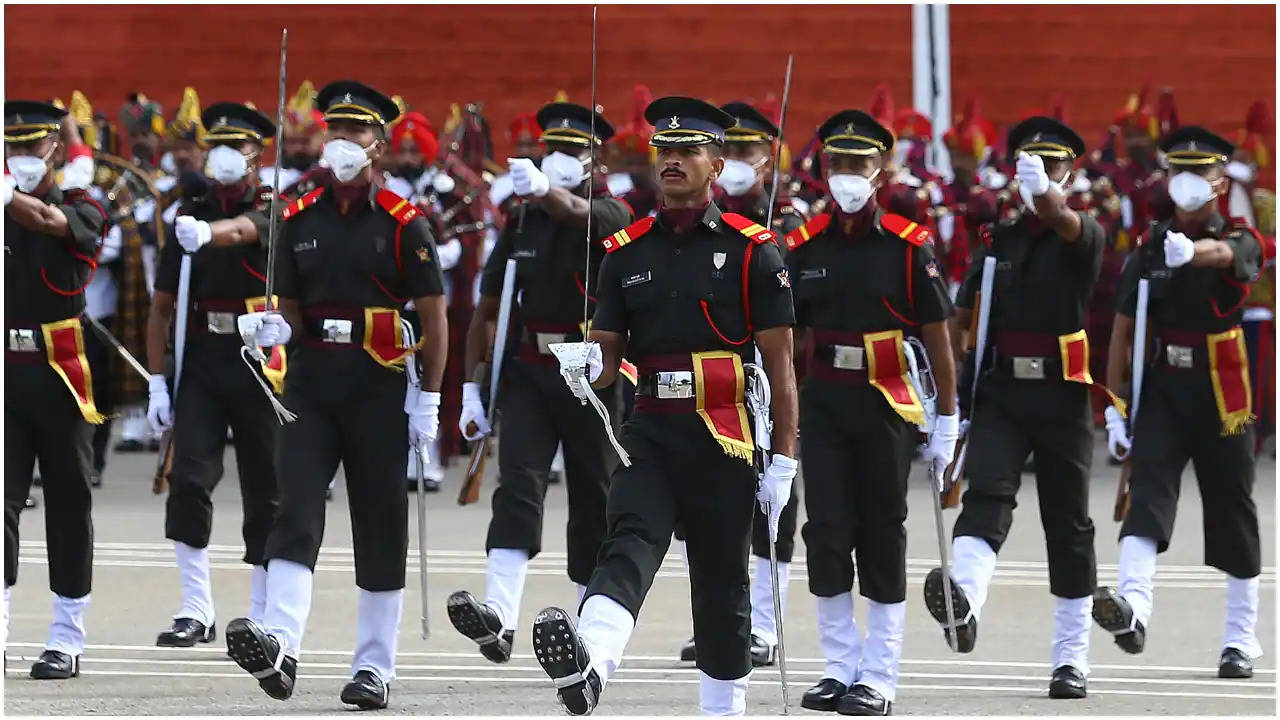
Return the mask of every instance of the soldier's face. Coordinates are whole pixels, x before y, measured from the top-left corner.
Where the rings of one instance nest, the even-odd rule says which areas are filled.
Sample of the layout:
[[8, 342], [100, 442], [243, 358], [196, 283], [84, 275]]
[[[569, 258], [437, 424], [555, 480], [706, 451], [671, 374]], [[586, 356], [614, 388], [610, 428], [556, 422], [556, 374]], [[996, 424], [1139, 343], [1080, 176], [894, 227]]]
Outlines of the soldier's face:
[[1065, 159], [1052, 160], [1046, 158], [1044, 163], [1047, 176], [1055, 183], [1062, 183], [1073, 168], [1073, 161]]
[[184, 174], [190, 172], [197, 172], [204, 166], [204, 152], [196, 142], [187, 140], [176, 140], [171, 143], [169, 149], [179, 174]]
[[977, 157], [968, 152], [952, 149], [949, 153], [952, 167], [958, 177], [971, 175], [975, 173], [977, 169]]
[[337, 139], [344, 139], [357, 144], [365, 148], [369, 148], [377, 142], [379, 146], [372, 149], [369, 156], [375, 160], [382, 153], [381, 138], [378, 132], [372, 125], [344, 120], [336, 120], [329, 123], [324, 138], [324, 142]]
[[873, 185], [879, 185], [884, 174], [876, 174], [877, 170], [881, 169], [883, 161], [883, 154], [857, 155], [845, 153], [824, 153], [825, 161], [823, 165], [825, 179], [833, 175], [857, 175], [870, 178], [874, 175]]
[[130, 147], [134, 157], [144, 160], [151, 160], [158, 152], [160, 145], [160, 137], [148, 130], [142, 130], [130, 133]]
[[708, 193], [711, 184], [723, 169], [724, 161], [720, 154], [707, 145], [688, 147], [663, 147], [658, 149], [658, 156], [655, 169], [659, 186], [664, 196], [672, 200], [694, 199]]
[[419, 168], [425, 166], [425, 161], [415, 142], [410, 138], [406, 136], [401, 141], [400, 147], [395, 154], [395, 164], [400, 167]]
[[770, 169], [771, 149], [769, 143], [755, 142], [734, 142], [725, 144], [723, 156], [726, 160], [738, 160], [752, 166], [756, 173], [757, 181], [763, 180]]
[[1153, 158], [1155, 153], [1155, 144], [1148, 132], [1140, 128], [1126, 127], [1123, 134], [1124, 146], [1127, 154], [1132, 158], [1144, 160]]
[[516, 141], [513, 147], [513, 152], [512, 157], [521, 158], [526, 158], [537, 162], [544, 154], [543, 148], [536, 138], [527, 133], [523, 133]]
[[24, 156], [31, 156], [45, 158], [52, 158], [57, 141], [50, 135], [32, 142], [22, 143], [5, 143], [5, 157]]

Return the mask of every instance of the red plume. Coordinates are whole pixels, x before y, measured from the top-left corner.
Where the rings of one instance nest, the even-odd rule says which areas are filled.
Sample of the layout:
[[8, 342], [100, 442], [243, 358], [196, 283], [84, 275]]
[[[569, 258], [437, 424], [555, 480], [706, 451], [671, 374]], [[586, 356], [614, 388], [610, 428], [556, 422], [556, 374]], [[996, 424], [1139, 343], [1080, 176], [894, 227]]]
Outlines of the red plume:
[[881, 84], [876, 86], [869, 107], [869, 113], [878, 123], [887, 128], [892, 127], [895, 115], [892, 94], [888, 85]]
[[1247, 114], [1244, 128], [1240, 131], [1238, 144], [1239, 148], [1250, 153], [1259, 167], [1267, 167], [1269, 163], [1269, 155], [1266, 143], [1267, 138], [1274, 136], [1274, 124], [1265, 101], [1257, 100], [1250, 106]]
[[1167, 86], [1162, 88], [1157, 103], [1157, 108], [1155, 114], [1159, 136], [1161, 137], [1175, 130], [1180, 126], [1172, 88]]
[[1051, 116], [1060, 122], [1066, 124], [1068, 123], [1067, 102], [1065, 96], [1061, 93], [1054, 93], [1051, 99], [1051, 105], [1052, 109]]

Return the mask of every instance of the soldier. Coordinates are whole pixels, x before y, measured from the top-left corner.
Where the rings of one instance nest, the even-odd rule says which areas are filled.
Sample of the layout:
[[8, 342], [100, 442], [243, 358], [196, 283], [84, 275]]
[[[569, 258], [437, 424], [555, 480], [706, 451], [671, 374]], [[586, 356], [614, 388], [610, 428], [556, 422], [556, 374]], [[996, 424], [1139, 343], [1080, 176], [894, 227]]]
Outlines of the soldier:
[[[1223, 679], [1252, 677], [1252, 663], [1263, 651], [1256, 634], [1260, 564], [1258, 517], [1253, 499], [1252, 404], [1241, 319], [1243, 304], [1264, 260], [1260, 235], [1243, 220], [1223, 218], [1214, 199], [1226, 189], [1225, 165], [1235, 149], [1229, 142], [1199, 127], [1186, 125], [1160, 143], [1170, 168], [1169, 193], [1176, 207], [1173, 219], [1155, 224], [1126, 267], [1121, 285], [1110, 355], [1111, 382], [1122, 386], [1130, 357], [1139, 278], [1149, 281], [1148, 321], [1155, 351], [1144, 379], [1132, 440], [1130, 505], [1120, 531], [1119, 587], [1099, 587], [1095, 593], [1093, 617], [1126, 653], [1142, 653], [1152, 615], [1156, 556], [1169, 547], [1184, 467], [1192, 461], [1204, 508], [1205, 563], [1227, 573], [1226, 620], [1218, 673]], [[1131, 444], [1120, 409], [1107, 408], [1108, 446], [1114, 455], [1125, 456]]]
[[752, 340], [759, 346], [772, 387], [773, 455], [756, 496], [771, 507], [770, 523], [776, 526], [795, 473], [796, 402], [792, 363], [790, 281], [771, 232], [742, 216], [723, 212], [712, 200], [711, 186], [723, 168], [724, 133], [735, 119], [715, 106], [693, 98], [667, 97], [653, 101], [644, 115], [656, 128], [650, 142], [658, 148], [657, 175], [663, 198], [657, 217], [642, 219], [606, 240], [590, 341], [589, 378], [597, 388], [614, 383], [624, 349], [641, 367], [636, 411], [624, 427], [622, 440], [632, 465], [616, 470], [608, 492], [608, 534], [580, 608], [577, 628], [565, 610], [549, 607], [539, 614], [532, 629], [535, 656], [556, 685], [560, 700], [572, 715], [591, 713], [607, 680], [619, 664], [636, 616], [667, 551], [676, 521], [686, 522], [701, 707], [708, 714], [743, 714], [751, 665], [748, 560], [756, 474], [754, 437], [744, 405], [744, 362], [753, 361]]
[[[810, 591], [817, 597], [819, 641], [826, 663], [821, 680], [803, 696], [804, 708], [853, 715], [890, 715], [895, 697], [905, 622], [907, 481], [926, 411], [907, 374], [904, 337], [919, 337], [926, 344], [938, 387], [937, 415], [928, 454], [939, 473], [949, 464], [958, 433], [954, 371], [946, 324], [953, 308], [927, 230], [901, 216], [883, 212], [877, 205], [874, 188], [885, 181], [882, 164], [895, 143], [893, 134], [861, 110], [844, 110], [830, 117], [818, 130], [823, 143], [823, 166], [834, 204], [833, 213], [820, 215], [785, 236], [799, 331], [813, 336], [814, 352], [801, 395], [801, 457], [806, 469], [806, 523], [804, 527]], [[860, 593], [868, 600], [866, 641], [855, 626], [853, 590], [856, 554]]]
[[[315, 106], [315, 94], [314, 87], [310, 80], [304, 80], [286, 106], [283, 147], [279, 151], [275, 167], [263, 167], [260, 171], [262, 185], [274, 186], [275, 173], [280, 173], [280, 188], [290, 188], [296, 184], [311, 170], [313, 176], [322, 178], [326, 173], [323, 168], [316, 168], [320, 155], [322, 137], [325, 126], [323, 115]], [[313, 187], [304, 187], [299, 195], [310, 191]]]
[[936, 216], [935, 223], [944, 249], [942, 259], [948, 283], [956, 290], [968, 273], [972, 256], [980, 247], [980, 231], [983, 226], [996, 221], [998, 202], [995, 192], [984, 184], [981, 171], [984, 167], [996, 138], [995, 127], [981, 116], [976, 98], [970, 98], [966, 103], [959, 122], [944, 133], [943, 142], [949, 152], [953, 181], [942, 186], [943, 202], [933, 208]]
[[[272, 456], [277, 424], [271, 404], [263, 396], [257, 370], [242, 365], [235, 317], [263, 305], [270, 191], [258, 185], [258, 162], [267, 138], [275, 133], [274, 123], [254, 109], [236, 103], [217, 103], [203, 111], [211, 188], [203, 195], [182, 199], [173, 231], [176, 242], [167, 243], [162, 251], [148, 324], [148, 364], [151, 371], [147, 417], [158, 433], [175, 429], [164, 535], [173, 541], [183, 593], [182, 607], [156, 641], [157, 646], [182, 647], [211, 642], [216, 634], [208, 551], [213, 515], [212, 494], [220, 480], [228, 427], [233, 431], [243, 508], [244, 561], [253, 567], [249, 616], [260, 622], [267, 589], [263, 549], [276, 507], [276, 482]], [[190, 253], [191, 273], [186, 337], [173, 340], [185, 345], [179, 397], [172, 406], [164, 372], [166, 350], [178, 295], [182, 254]], [[263, 371], [275, 383], [283, 383], [282, 347]]]
[[[952, 597], [958, 626], [949, 628], [940, 567], [928, 573], [924, 589], [926, 606], [948, 636], [954, 631], [959, 652], [971, 652], [999, 550], [1010, 528], [1023, 465], [1033, 451], [1041, 518], [1046, 537], [1051, 594], [1055, 597], [1052, 677], [1048, 694], [1054, 698], [1084, 698], [1088, 671], [1089, 616], [1096, 579], [1093, 524], [1088, 514], [1089, 469], [1094, 447], [1089, 393], [1093, 384], [1087, 368], [1088, 342], [1084, 329], [1087, 303], [1099, 271], [1105, 234], [1094, 218], [1067, 208], [1065, 189], [1070, 186], [1072, 163], [1084, 150], [1083, 141], [1069, 127], [1047, 116], [1025, 119], [1008, 132], [1008, 152], [1017, 162], [1018, 193], [1025, 208], [1019, 219], [994, 226], [984, 236], [985, 254], [997, 258], [988, 345], [994, 348], [994, 366], [976, 359], [982, 378], [971, 420], [966, 474], [970, 482], [953, 533]], [[968, 329], [983, 264], [978, 257], [960, 293], [953, 331]]]
[[[605, 503], [610, 474], [618, 460], [594, 408], [581, 404], [560, 378], [557, 361], [547, 348], [552, 343], [581, 341], [584, 292], [595, 294], [598, 269], [604, 254], [598, 243], [631, 223], [630, 207], [611, 196], [604, 182], [594, 183], [595, 197], [586, 198], [591, 142], [598, 147], [613, 134], [613, 127], [597, 112], [592, 136], [592, 110], [572, 103], [554, 101], [536, 114], [547, 153], [538, 169], [528, 158], [509, 159], [514, 192], [526, 205], [506, 227], [482, 274], [480, 302], [471, 318], [464, 377], [472, 377], [488, 346], [488, 327], [497, 320], [507, 259], [517, 259], [516, 289], [523, 332], [515, 359], [503, 366], [502, 417], [507, 431], [499, 448], [499, 485], [493, 495], [493, 513], [486, 541], [488, 564], [484, 604], [464, 589], [451, 594], [448, 604], [449, 618], [458, 631], [478, 643], [482, 654], [494, 663], [509, 660], [528, 563], [541, 551], [543, 504], [556, 445], [563, 444], [569, 505], [567, 530], [568, 576], [577, 588], [579, 602], [594, 569], [605, 531]], [[479, 382], [465, 382], [459, 427], [466, 439], [473, 442], [489, 431]], [[616, 415], [619, 405], [617, 387], [602, 388], [598, 396]], [[583, 241], [589, 212], [595, 250], [588, 265]]]
[[[289, 699], [295, 686], [300, 645], [311, 602], [312, 575], [323, 535], [326, 489], [341, 462], [347, 479], [359, 600], [353, 678], [341, 692], [342, 702], [364, 709], [386, 708], [395, 671], [397, 633], [403, 602], [408, 536], [403, 464], [409, 442], [422, 449], [435, 434], [447, 331], [441, 281], [433, 239], [426, 222], [409, 202], [373, 183], [372, 161], [386, 149], [386, 124], [396, 118], [399, 108], [380, 92], [352, 80], [327, 84], [318, 95], [327, 126], [323, 158], [334, 179], [326, 186], [287, 205], [276, 264], [280, 311], [243, 317], [242, 333], [255, 328], [254, 345], [269, 347], [289, 343], [297, 327], [283, 401], [299, 418], [281, 429], [277, 451], [278, 511], [266, 543], [267, 593], [263, 622], [237, 617], [225, 628], [229, 654], [274, 699]], [[399, 307], [412, 298], [424, 332], [419, 344], [405, 343]], [[406, 366], [416, 352], [422, 360], [421, 387], [406, 381]]]
[[613, 137], [604, 147], [604, 162], [610, 171], [607, 180], [611, 193], [623, 200], [631, 207], [636, 217], [644, 217], [654, 213], [658, 200], [658, 192], [652, 170], [653, 148], [648, 144], [653, 128], [644, 118], [644, 111], [653, 99], [652, 91], [645, 85], [636, 85], [633, 89], [633, 100], [631, 120], [619, 128]]
[[84, 332], [79, 315], [85, 310], [84, 290], [93, 275], [107, 214], [81, 190], [61, 191], [55, 183], [52, 160], [59, 148], [59, 131], [67, 112], [44, 102], [13, 100], [4, 103], [4, 133], [7, 174], [0, 184], [0, 200], [5, 208], [5, 322], [7, 338], [5, 365], [5, 571], [4, 616], [7, 629], [11, 588], [17, 581], [19, 545], [19, 516], [29, 495], [35, 462], [40, 464], [45, 502], [46, 538], [53, 618], [45, 648], [30, 671], [36, 679], [64, 679], [78, 676], [85, 643], [84, 613], [90, 602], [93, 557], [90, 478], [92, 425], [105, 420], [94, 404], [92, 372], [84, 356]]

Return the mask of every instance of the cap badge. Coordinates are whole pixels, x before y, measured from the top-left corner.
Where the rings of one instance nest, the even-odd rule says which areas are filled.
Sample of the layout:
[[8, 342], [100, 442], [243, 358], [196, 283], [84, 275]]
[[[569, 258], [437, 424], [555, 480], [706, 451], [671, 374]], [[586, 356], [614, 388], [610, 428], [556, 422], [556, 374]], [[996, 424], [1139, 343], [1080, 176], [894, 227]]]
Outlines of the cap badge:
[[225, 116], [221, 116], [215, 124], [217, 126], [224, 126], [228, 124], [228, 118]]
[[678, 116], [672, 116], [669, 121], [668, 129], [676, 129], [680, 127], [679, 122]]
[[844, 133], [847, 134], [852, 134], [855, 132], [853, 123], [849, 123], [845, 126]]
[[15, 124], [23, 124], [23, 119], [21, 114], [16, 114], [14, 120]]
[[345, 103], [351, 103], [352, 101], [352, 97], [350, 93], [346, 93], [344, 96], [343, 101]]
[[1037, 133], [1032, 137], [1031, 141], [1034, 142], [1040, 142], [1042, 138], [1042, 133]]
[[1193, 140], [1188, 143], [1188, 150], [1192, 152], [1197, 152], [1197, 143]]
[[563, 118], [559, 126], [566, 129], [570, 127], [570, 120], [567, 118]]

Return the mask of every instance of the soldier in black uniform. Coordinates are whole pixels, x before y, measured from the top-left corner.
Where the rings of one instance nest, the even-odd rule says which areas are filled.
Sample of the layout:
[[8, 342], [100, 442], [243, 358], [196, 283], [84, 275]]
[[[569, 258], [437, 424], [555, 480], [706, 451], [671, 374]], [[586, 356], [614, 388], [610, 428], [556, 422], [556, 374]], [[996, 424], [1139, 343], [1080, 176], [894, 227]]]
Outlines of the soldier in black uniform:
[[54, 180], [52, 161], [59, 147], [58, 135], [67, 111], [43, 102], [14, 100], [4, 102], [4, 133], [7, 174], [0, 183], [0, 196], [4, 207], [6, 356], [5, 361], [5, 567], [4, 614], [7, 635], [10, 590], [18, 578], [19, 518], [31, 488], [34, 466], [39, 461], [44, 495], [49, 581], [54, 596], [53, 619], [45, 649], [31, 669], [32, 678], [63, 679], [78, 675], [85, 642], [84, 613], [90, 602], [93, 557], [90, 478], [92, 425], [105, 420], [94, 404], [92, 374], [84, 355], [84, 331], [80, 317], [85, 309], [84, 290], [94, 273], [106, 220], [105, 211], [82, 191], [61, 192]]
[[[650, 103], [644, 116], [657, 127], [650, 142], [658, 148], [657, 173], [664, 200], [656, 217], [644, 218], [606, 240], [588, 359], [588, 378], [599, 388], [613, 383], [624, 352], [637, 362], [640, 372], [636, 412], [624, 427], [622, 440], [632, 463], [615, 471], [608, 496], [608, 534], [582, 604], [577, 629], [566, 610], [547, 608], [538, 615], [533, 630], [534, 654], [555, 683], [561, 700], [571, 714], [588, 714], [595, 706], [605, 682], [620, 662], [636, 616], [667, 551], [676, 521], [685, 521], [691, 576], [691, 595], [704, 713], [742, 715], [751, 663], [747, 560], [755, 495], [774, 509], [769, 522], [777, 524], [795, 472], [796, 401], [792, 362], [790, 281], [772, 233], [744, 216], [722, 213], [711, 197], [711, 186], [722, 167], [723, 132], [734, 124], [733, 117], [700, 100], [670, 96]], [[744, 405], [744, 362], [754, 362], [753, 339], [760, 348], [772, 387], [773, 457], [757, 494], [754, 437]]]
[[[1092, 216], [1068, 209], [1065, 199], [1073, 161], [1084, 151], [1084, 143], [1074, 131], [1052, 118], [1036, 116], [1017, 124], [1008, 134], [1009, 157], [1016, 158], [1018, 186], [1024, 209], [1017, 217], [989, 229], [984, 238], [985, 252], [976, 257], [958, 299], [954, 330], [968, 328], [986, 255], [997, 259], [987, 347], [994, 355], [977, 361], [982, 373], [971, 421], [966, 475], [970, 482], [953, 533], [952, 593], [958, 626], [955, 630], [959, 652], [970, 652], [976, 641], [977, 623], [995, 567], [996, 555], [1008, 534], [1025, 460], [1034, 451], [1040, 512], [1046, 538], [1051, 595], [1055, 596], [1053, 666], [1049, 695], [1055, 698], [1080, 698], [1086, 695], [1090, 614], [1096, 581], [1093, 523], [1088, 513], [1089, 476], [1094, 440], [1089, 392], [1096, 387], [1087, 373], [1088, 348], [1084, 328], [1088, 302], [1099, 273], [1105, 234]], [[927, 608], [948, 634], [941, 569], [935, 568], [927, 577], [924, 589]]]
[[[785, 237], [796, 306], [796, 327], [813, 334], [814, 352], [802, 393], [801, 456], [807, 472], [805, 537], [810, 592], [817, 597], [819, 641], [826, 663], [821, 680], [803, 697], [803, 707], [852, 715], [889, 715], [895, 698], [905, 624], [907, 481], [926, 409], [907, 374], [905, 338], [920, 338], [925, 343], [938, 387], [937, 410], [929, 453], [936, 473], [949, 465], [959, 427], [955, 401], [955, 376], [946, 323], [953, 310], [928, 230], [901, 216], [885, 213], [876, 205], [875, 188], [884, 181], [883, 160], [895, 141], [892, 133], [861, 110], [844, 110], [830, 117], [818, 131], [823, 145], [823, 170], [831, 192], [833, 212], [817, 216]], [[868, 603], [865, 640], [855, 625], [853, 590], [856, 552], [860, 591]]]
[[[519, 315], [522, 331], [516, 356], [502, 368], [505, 379], [500, 397], [503, 422], [508, 429], [499, 448], [499, 485], [493, 496], [493, 513], [486, 542], [488, 565], [484, 604], [465, 590], [451, 594], [448, 604], [449, 619], [462, 634], [476, 641], [485, 656], [497, 663], [509, 660], [528, 563], [541, 549], [543, 506], [549, 470], [558, 445], [563, 444], [569, 507], [567, 531], [568, 576], [578, 586], [578, 602], [593, 571], [605, 530], [605, 502], [610, 474], [618, 461], [594, 407], [582, 405], [562, 381], [556, 359], [547, 348], [551, 343], [581, 341], [584, 293], [597, 294], [596, 277], [604, 252], [598, 243], [630, 224], [632, 212], [624, 202], [611, 197], [602, 179], [594, 183], [595, 198], [586, 199], [590, 143], [605, 143], [614, 132], [609, 122], [596, 113], [592, 138], [592, 111], [566, 101], [545, 105], [537, 115], [547, 153], [538, 169], [528, 158], [509, 159], [515, 194], [524, 199], [490, 255], [482, 274], [481, 297], [469, 329], [464, 377], [472, 377], [488, 346], [487, 327], [497, 319], [506, 263], [517, 260], [514, 316]], [[489, 431], [478, 382], [465, 382], [459, 427], [467, 440], [475, 440]], [[616, 387], [611, 386], [598, 393], [606, 406], [617, 412], [621, 406]], [[587, 214], [591, 212], [592, 252], [588, 266], [585, 233]]]
[[[1216, 198], [1227, 190], [1226, 164], [1235, 150], [1229, 142], [1199, 127], [1186, 125], [1160, 143], [1170, 165], [1169, 193], [1175, 204], [1174, 216], [1153, 226], [1122, 275], [1108, 368], [1111, 382], [1127, 387], [1139, 278], [1148, 280], [1148, 362], [1133, 429], [1129, 510], [1120, 531], [1119, 586], [1097, 588], [1093, 616], [1125, 652], [1141, 653], [1152, 614], [1156, 555], [1169, 547], [1186, 462], [1193, 463], [1203, 505], [1205, 562], [1227, 574], [1226, 621], [1219, 664], [1220, 678], [1252, 677], [1252, 661], [1263, 653], [1257, 636], [1260, 548], [1257, 511], [1252, 496], [1254, 482], [1252, 409], [1247, 360], [1241, 327], [1242, 305], [1262, 266], [1263, 252], [1258, 233], [1243, 219], [1222, 217]], [[1107, 408], [1109, 443], [1115, 456], [1128, 449], [1123, 416]]]
[[[725, 132], [724, 169], [717, 178], [717, 202], [724, 211], [740, 214], [763, 226], [766, 222], [779, 238], [802, 225], [806, 219], [779, 190], [771, 220], [769, 211], [770, 189], [775, 143], [780, 130], [756, 108], [746, 102], [731, 102], [720, 108], [735, 118], [737, 124]], [[756, 559], [750, 593], [752, 612], [751, 647], [753, 666], [766, 666], [775, 663], [777, 642], [769, 560], [767, 517], [757, 511], [753, 523], [752, 552]], [[782, 608], [785, 614], [790, 566], [793, 554], [799, 496], [798, 485], [794, 487], [781, 515], [776, 549]], [[691, 637], [681, 651], [681, 661], [696, 661], [696, 647]], [[684, 541], [683, 527], [677, 526], [676, 539]]]
[[[276, 483], [272, 454], [278, 425], [271, 405], [262, 393], [258, 369], [247, 367], [241, 360], [242, 343], [236, 328], [236, 316], [258, 309], [264, 302], [270, 190], [258, 185], [258, 161], [266, 140], [274, 134], [274, 123], [257, 111], [237, 103], [216, 103], [203, 112], [204, 142], [210, 147], [206, 171], [212, 180], [206, 193], [182, 199], [170, 236], [176, 238], [162, 249], [148, 323], [148, 363], [151, 373], [148, 417], [158, 434], [176, 427], [164, 535], [173, 542], [183, 591], [182, 607], [156, 641], [156, 645], [186, 647], [215, 639], [215, 618], [207, 548], [213, 519], [212, 493], [221, 479], [228, 426], [233, 433], [243, 508], [244, 561], [253, 567], [249, 616], [261, 622], [267, 587], [263, 549], [276, 507]], [[173, 341], [185, 343], [177, 406], [172, 407], [164, 373], [166, 349], [179, 292], [179, 279], [184, 253], [189, 254], [190, 272], [186, 337]], [[283, 366], [269, 371], [281, 381]], [[281, 360], [282, 347], [272, 358]]]
[[[341, 692], [342, 701], [365, 710], [386, 707], [395, 670], [397, 632], [402, 609], [408, 544], [404, 462], [409, 446], [424, 448], [438, 428], [439, 389], [445, 362], [446, 322], [441, 273], [430, 228], [411, 203], [374, 183], [371, 162], [386, 149], [386, 127], [400, 111], [384, 94], [355, 81], [329, 83], [317, 96], [328, 126], [323, 156], [333, 183], [286, 205], [277, 259], [279, 312], [245, 315], [241, 331], [255, 330], [253, 343], [264, 348], [287, 343], [293, 336], [283, 404], [299, 416], [281, 429], [276, 456], [279, 508], [266, 543], [267, 599], [263, 622], [238, 617], [225, 628], [229, 655], [273, 697], [287, 700], [294, 688], [299, 650], [311, 599], [312, 574], [323, 537], [326, 489], [341, 462], [348, 485], [358, 597], [357, 644], [352, 666], [354, 678]], [[418, 345], [405, 343], [399, 309], [412, 298], [424, 332]], [[406, 381], [415, 352], [422, 359], [421, 386]]]

